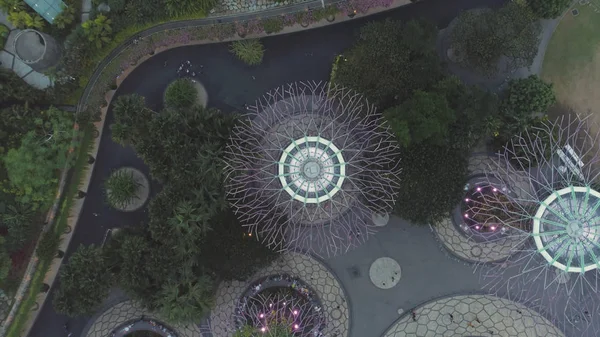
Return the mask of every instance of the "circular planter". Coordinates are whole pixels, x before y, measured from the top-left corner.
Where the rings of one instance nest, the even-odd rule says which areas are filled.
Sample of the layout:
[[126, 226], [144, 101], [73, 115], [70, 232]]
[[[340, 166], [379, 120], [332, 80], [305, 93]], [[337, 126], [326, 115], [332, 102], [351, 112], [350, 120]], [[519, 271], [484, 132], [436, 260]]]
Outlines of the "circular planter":
[[302, 22], [301, 25], [303, 28], [307, 28], [309, 25], [309, 23], [307, 22]]
[[[119, 169], [112, 173], [112, 175], [116, 174], [120, 172], [127, 174], [131, 174], [133, 178], [139, 185], [139, 186], [136, 192], [136, 195], [128, 204], [119, 206], [111, 204], [111, 207], [124, 212], [130, 212], [135, 211], [143, 207], [148, 199], [150, 192], [150, 185], [148, 180], [144, 174], [140, 171], [134, 168], [130, 167], [124, 167]], [[106, 195], [110, 194], [110, 190], [106, 189]]]
[[333, 15], [329, 15], [326, 17], [326, 21], [331, 22], [335, 21], [335, 16]]
[[372, 220], [375, 226], [380, 227], [386, 226], [388, 224], [390, 217], [388, 213], [382, 213], [384, 214], [377, 213], [373, 213], [372, 216]]
[[[192, 82], [197, 93], [197, 99], [195, 105], [204, 107], [205, 109], [208, 103], [208, 94], [203, 84], [197, 80], [195, 79], [190, 79], [191, 83]], [[167, 106], [166, 101], [166, 93], [170, 85], [168, 85], [163, 94], [163, 102], [164, 106]]]
[[369, 276], [373, 284], [377, 287], [381, 289], [390, 289], [394, 287], [399, 281], [401, 277], [401, 268], [397, 261], [389, 257], [382, 257], [375, 260], [371, 265], [369, 272]]

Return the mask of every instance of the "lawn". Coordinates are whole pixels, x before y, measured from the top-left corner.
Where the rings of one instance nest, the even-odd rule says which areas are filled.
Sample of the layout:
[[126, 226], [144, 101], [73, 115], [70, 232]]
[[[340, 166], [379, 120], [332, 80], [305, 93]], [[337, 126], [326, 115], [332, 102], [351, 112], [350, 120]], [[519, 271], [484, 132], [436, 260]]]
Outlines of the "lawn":
[[600, 12], [594, 11], [594, 7], [590, 5], [582, 6], [578, 4], [573, 7], [579, 10], [579, 16], [574, 16], [570, 11], [566, 14], [558, 26], [552, 37], [545, 55], [542, 73], [542, 78], [553, 83], [560, 104], [563, 108], [568, 109], [580, 114], [586, 114], [591, 113], [595, 122], [600, 126], [600, 96], [598, 92], [600, 85]]

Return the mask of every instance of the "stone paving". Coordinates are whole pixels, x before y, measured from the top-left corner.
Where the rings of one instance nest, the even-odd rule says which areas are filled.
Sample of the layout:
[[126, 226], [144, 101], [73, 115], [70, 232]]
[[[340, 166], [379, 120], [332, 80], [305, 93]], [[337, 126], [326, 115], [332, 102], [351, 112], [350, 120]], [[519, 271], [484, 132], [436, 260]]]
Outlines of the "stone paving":
[[216, 298], [216, 304], [211, 314], [211, 330], [214, 337], [230, 337], [234, 327], [232, 319], [237, 300], [238, 300], [252, 282], [267, 276], [278, 274], [286, 274], [300, 278], [310, 286], [317, 294], [321, 302], [326, 315], [327, 325], [324, 331], [324, 336], [337, 337], [346, 337], [350, 326], [348, 305], [344, 291], [335, 276], [320, 262], [309, 256], [296, 253], [284, 253], [277, 261], [253, 275], [247, 282], [233, 281], [224, 282], [218, 287]]
[[[517, 250], [524, 242], [527, 237], [519, 236], [507, 236], [497, 240], [486, 242], [477, 242], [467, 237], [465, 233], [461, 233], [450, 217], [445, 219], [433, 227], [436, 236], [441, 243], [452, 253], [459, 258], [472, 262], [481, 263], [499, 261], [505, 260]], [[493, 158], [486, 154], [474, 154], [469, 161], [469, 169], [470, 175], [475, 175], [482, 174], [487, 170], [489, 166], [494, 164]]]
[[[123, 324], [143, 318], [145, 319], [149, 319], [161, 322], [161, 318], [157, 314], [148, 311], [144, 309], [134, 301], [123, 301], [109, 308], [98, 317], [96, 319], [86, 334], [87, 337], [106, 337], [111, 336], [113, 330]], [[188, 325], [168, 325], [176, 332], [179, 337], [202, 337], [202, 334], [199, 328], [194, 324]]]
[[563, 333], [540, 314], [518, 303], [490, 295], [462, 295], [435, 300], [408, 312], [402, 317], [385, 333], [382, 337], [421, 337], [482, 336], [525, 337], [563, 337]]

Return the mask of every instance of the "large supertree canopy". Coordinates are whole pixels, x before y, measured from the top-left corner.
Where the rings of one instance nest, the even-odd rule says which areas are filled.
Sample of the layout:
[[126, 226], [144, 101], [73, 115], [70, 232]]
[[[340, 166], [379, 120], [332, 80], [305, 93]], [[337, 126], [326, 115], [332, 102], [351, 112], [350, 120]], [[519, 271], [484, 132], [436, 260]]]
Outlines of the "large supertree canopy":
[[586, 118], [574, 117], [564, 117], [554, 122], [543, 122], [541, 126], [528, 131], [513, 140], [486, 173], [489, 184], [500, 184], [505, 190], [501, 193], [486, 193], [476, 206], [479, 215], [486, 214], [494, 221], [500, 220], [504, 227], [503, 235], [497, 240], [512, 240], [514, 253], [506, 260], [483, 268], [483, 278], [490, 290], [513, 299], [536, 304], [565, 329], [574, 329], [596, 336], [598, 331], [597, 318], [600, 301], [599, 291], [600, 243], [600, 197], [598, 179], [600, 172], [600, 140], [596, 129]]
[[329, 256], [341, 253], [365, 241], [373, 231], [372, 216], [392, 211], [398, 184], [398, 169], [397, 146], [393, 135], [375, 108], [356, 92], [325, 82], [292, 83], [275, 89], [249, 107], [249, 120], [234, 129], [228, 151], [228, 194], [240, 219], [260, 239], [274, 249], [311, 251], [316, 254]]

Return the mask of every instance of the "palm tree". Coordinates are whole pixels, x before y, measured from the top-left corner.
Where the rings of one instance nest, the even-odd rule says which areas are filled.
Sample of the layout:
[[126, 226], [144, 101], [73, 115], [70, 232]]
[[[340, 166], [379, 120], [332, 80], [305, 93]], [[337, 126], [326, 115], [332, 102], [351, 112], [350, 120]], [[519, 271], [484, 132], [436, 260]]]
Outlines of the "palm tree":
[[178, 233], [183, 236], [191, 234], [197, 231], [203, 235], [212, 229], [209, 223], [213, 215], [211, 211], [203, 208], [204, 207], [199, 207], [190, 201], [183, 201], [178, 204], [175, 210], [175, 214], [169, 220], [169, 224], [173, 226]]
[[87, 36], [89, 41], [95, 44], [98, 49], [112, 40], [110, 38], [112, 34], [111, 22], [112, 21], [105, 16], [101, 14], [96, 17], [96, 19], [87, 21], [82, 24], [84, 31], [85, 36]]
[[158, 304], [159, 310], [162, 316], [169, 321], [175, 323], [189, 323], [194, 322], [208, 313], [211, 309], [214, 303], [215, 286], [213, 280], [207, 276], [200, 276], [195, 281], [193, 275], [189, 275], [179, 282], [170, 282], [164, 286], [162, 290], [158, 295]]

